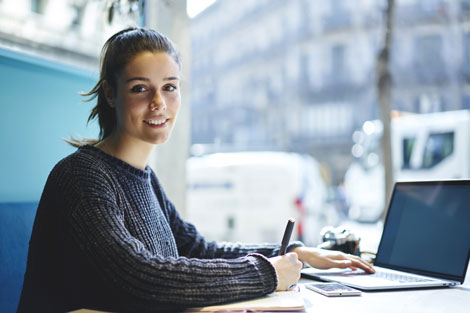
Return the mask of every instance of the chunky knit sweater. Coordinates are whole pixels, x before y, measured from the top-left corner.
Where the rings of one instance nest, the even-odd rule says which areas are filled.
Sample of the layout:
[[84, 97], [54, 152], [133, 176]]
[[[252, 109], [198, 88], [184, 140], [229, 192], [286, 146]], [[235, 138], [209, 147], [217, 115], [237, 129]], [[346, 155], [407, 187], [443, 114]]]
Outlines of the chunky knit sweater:
[[274, 291], [277, 284], [276, 271], [267, 258], [278, 254], [279, 245], [249, 245], [208, 242], [199, 234], [194, 226], [182, 220], [172, 204], [167, 198], [153, 171], [148, 167], [143, 171], [92, 146], [83, 146], [57, 164], [49, 175], [38, 208], [30, 242], [26, 274], [18, 312], [60, 312], [83, 308], [91, 308], [117, 312], [138, 312], [180, 310], [185, 307], [200, 306], [260, 296]]

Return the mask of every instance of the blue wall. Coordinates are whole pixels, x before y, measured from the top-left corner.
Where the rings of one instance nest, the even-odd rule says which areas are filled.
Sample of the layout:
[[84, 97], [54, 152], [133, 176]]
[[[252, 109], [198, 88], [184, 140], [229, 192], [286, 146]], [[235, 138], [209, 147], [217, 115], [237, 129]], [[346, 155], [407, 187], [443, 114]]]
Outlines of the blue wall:
[[0, 313], [16, 312], [18, 302], [23, 282], [29, 240], [36, 210], [48, 174], [58, 161], [75, 150], [75, 149], [60, 139], [72, 136], [97, 137], [98, 133], [97, 122], [86, 124], [93, 103], [83, 103], [79, 92], [91, 90], [97, 79], [97, 74], [0, 48], [0, 229]]
[[0, 48], [0, 198], [0, 202], [11, 202], [38, 201], [48, 174], [57, 161], [71, 153], [74, 149], [60, 139], [79, 135], [87, 137], [97, 137], [98, 133], [97, 123], [91, 123], [86, 128], [86, 122], [93, 103], [83, 103], [79, 92], [88, 91], [92, 88], [97, 78], [97, 74], [44, 60]]

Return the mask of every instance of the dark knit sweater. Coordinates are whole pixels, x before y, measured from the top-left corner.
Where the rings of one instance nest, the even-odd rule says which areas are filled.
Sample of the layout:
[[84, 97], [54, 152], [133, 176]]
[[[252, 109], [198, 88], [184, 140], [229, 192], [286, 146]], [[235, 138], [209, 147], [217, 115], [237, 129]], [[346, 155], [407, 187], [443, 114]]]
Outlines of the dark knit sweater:
[[191, 306], [200, 306], [264, 295], [275, 290], [277, 283], [275, 270], [266, 257], [278, 255], [278, 245], [248, 245], [208, 242], [200, 235], [192, 224], [184, 222], [166, 196], [153, 171], [148, 167], [144, 170], [138, 169], [91, 146], [84, 146], [57, 164], [49, 175], [39, 205], [30, 242], [26, 274], [18, 312], [63, 312], [85, 307], [110, 311], [129, 312], [175, 310]]

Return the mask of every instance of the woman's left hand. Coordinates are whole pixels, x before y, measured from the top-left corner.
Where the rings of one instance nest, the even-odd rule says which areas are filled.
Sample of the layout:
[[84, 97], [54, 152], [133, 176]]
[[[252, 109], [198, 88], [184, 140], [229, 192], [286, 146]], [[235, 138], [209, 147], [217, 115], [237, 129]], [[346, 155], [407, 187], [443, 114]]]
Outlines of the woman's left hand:
[[318, 248], [308, 247], [296, 247], [291, 251], [297, 253], [299, 260], [311, 266], [319, 269], [340, 268], [349, 268], [353, 270], [360, 268], [369, 273], [374, 273], [375, 271], [371, 265], [359, 257], [354, 255], [348, 254], [338, 251], [327, 250]]

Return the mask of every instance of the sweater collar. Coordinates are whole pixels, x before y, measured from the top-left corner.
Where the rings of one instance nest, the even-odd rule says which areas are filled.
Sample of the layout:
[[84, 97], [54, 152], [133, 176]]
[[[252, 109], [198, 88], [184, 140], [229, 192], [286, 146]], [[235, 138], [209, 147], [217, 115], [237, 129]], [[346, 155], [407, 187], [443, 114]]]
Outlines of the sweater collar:
[[109, 164], [114, 168], [124, 173], [125, 174], [129, 174], [136, 177], [147, 180], [149, 179], [152, 171], [148, 164], [144, 170], [139, 168], [135, 167], [128, 163], [120, 159], [109, 154], [94, 146], [90, 145], [79, 146], [78, 151], [90, 154], [95, 156]]

